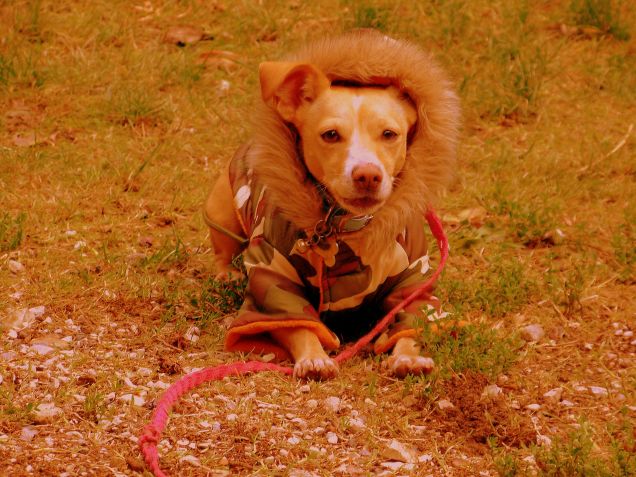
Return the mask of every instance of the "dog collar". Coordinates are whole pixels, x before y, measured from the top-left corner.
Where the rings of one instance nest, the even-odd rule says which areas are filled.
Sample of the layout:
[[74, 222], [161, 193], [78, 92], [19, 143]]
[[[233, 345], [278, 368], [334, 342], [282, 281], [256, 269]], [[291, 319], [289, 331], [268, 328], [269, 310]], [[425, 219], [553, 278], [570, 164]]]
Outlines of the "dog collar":
[[300, 253], [304, 253], [312, 247], [332, 236], [336, 236], [345, 233], [357, 232], [366, 226], [374, 216], [369, 214], [363, 215], [353, 216], [337, 205], [333, 203], [327, 212], [325, 218], [319, 220], [314, 227], [313, 231], [304, 238], [298, 239], [295, 247]]

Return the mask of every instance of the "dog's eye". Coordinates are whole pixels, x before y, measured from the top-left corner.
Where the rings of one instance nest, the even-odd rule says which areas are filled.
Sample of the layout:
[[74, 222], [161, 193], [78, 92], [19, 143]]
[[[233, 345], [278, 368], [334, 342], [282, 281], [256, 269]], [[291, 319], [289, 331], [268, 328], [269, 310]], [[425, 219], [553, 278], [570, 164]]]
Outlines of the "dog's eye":
[[334, 143], [339, 141], [340, 137], [339, 133], [336, 130], [332, 129], [325, 132], [321, 134], [322, 139], [326, 142], [330, 143]]
[[396, 137], [397, 137], [397, 133], [391, 130], [387, 130], [389, 129], [383, 131], [382, 135], [384, 139], [392, 139]]

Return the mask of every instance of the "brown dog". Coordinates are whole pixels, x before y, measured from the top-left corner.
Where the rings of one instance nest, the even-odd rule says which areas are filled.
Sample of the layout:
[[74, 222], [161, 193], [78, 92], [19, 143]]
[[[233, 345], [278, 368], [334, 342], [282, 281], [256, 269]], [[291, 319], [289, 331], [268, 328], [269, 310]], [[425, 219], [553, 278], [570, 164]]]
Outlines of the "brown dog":
[[[262, 105], [255, 117], [255, 137], [235, 155], [226, 172], [217, 181], [207, 201], [205, 210], [220, 275], [230, 273], [232, 258], [243, 250], [242, 238], [250, 238], [243, 258], [249, 275], [245, 302], [227, 335], [226, 347], [231, 350], [274, 352], [280, 357], [293, 357], [296, 377], [329, 378], [337, 374], [337, 366], [325, 350], [336, 348], [347, 330], [362, 331], [420, 284], [429, 266], [421, 214], [449, 177], [454, 155], [458, 114], [458, 101], [437, 66], [414, 45], [393, 40], [373, 31], [360, 31], [312, 44], [290, 61], [263, 63], [260, 67]], [[430, 296], [401, 311], [395, 324], [374, 343], [376, 352], [392, 351], [388, 366], [398, 376], [431, 372], [433, 361], [421, 356], [416, 336], [421, 323], [423, 306], [435, 313], [436, 301]]]

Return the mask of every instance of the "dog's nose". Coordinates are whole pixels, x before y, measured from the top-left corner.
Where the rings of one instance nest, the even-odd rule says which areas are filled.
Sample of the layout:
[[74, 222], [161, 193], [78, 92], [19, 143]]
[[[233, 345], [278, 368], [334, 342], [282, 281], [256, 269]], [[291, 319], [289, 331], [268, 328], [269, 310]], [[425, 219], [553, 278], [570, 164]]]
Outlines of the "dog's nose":
[[370, 163], [354, 166], [352, 172], [352, 176], [356, 189], [363, 191], [369, 191], [373, 192], [377, 191], [381, 184], [383, 176], [382, 177], [382, 172], [378, 166]]

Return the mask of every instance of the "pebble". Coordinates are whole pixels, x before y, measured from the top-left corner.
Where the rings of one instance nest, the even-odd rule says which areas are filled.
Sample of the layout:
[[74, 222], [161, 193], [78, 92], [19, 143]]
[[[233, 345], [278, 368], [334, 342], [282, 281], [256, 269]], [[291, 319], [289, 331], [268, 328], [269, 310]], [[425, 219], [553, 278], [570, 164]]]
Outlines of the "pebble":
[[117, 399], [120, 401], [127, 402], [140, 407], [144, 405], [145, 404], [145, 400], [143, 397], [135, 395], [128, 393], [129, 394], [124, 394]]
[[238, 415], [233, 413], [232, 414], [228, 414], [226, 417], [227, 421], [232, 422], [236, 421], [238, 419]]
[[561, 401], [563, 390], [563, 389], [559, 387], [550, 390], [543, 394], [543, 396], [546, 400], [547, 401], [553, 403], [557, 403]]
[[541, 325], [537, 324], [531, 324], [521, 328], [520, 332], [521, 336], [525, 341], [530, 342], [537, 342], [541, 340], [545, 336], [545, 332]]
[[37, 343], [32, 345], [31, 344], [31, 349], [37, 353], [39, 355], [43, 356], [47, 354], [48, 354], [54, 350], [54, 348], [46, 345], [44, 344]]
[[11, 272], [15, 274], [22, 273], [25, 269], [24, 265], [20, 262], [15, 260], [9, 260], [8, 263], [8, 267]]
[[609, 392], [608, 392], [607, 388], [595, 386], [590, 386], [589, 389], [592, 394], [596, 396], [604, 397], [608, 396]]
[[35, 408], [34, 415], [34, 422], [39, 423], [46, 423], [51, 421], [57, 415], [62, 413], [62, 410], [53, 403], [41, 403]]
[[309, 393], [311, 389], [309, 385], [308, 384], [304, 384], [298, 388], [298, 391], [301, 393]]
[[279, 454], [284, 457], [287, 457], [289, 455], [289, 451], [283, 448], [279, 450]]
[[385, 468], [387, 468], [393, 471], [402, 470], [404, 470], [409, 471], [414, 469], [415, 467], [413, 463], [406, 463], [400, 462], [391, 461], [387, 462], [382, 462], [380, 465]]
[[541, 409], [541, 405], [537, 403], [533, 403], [525, 406], [525, 408], [531, 411], [537, 411]]
[[331, 432], [327, 432], [326, 436], [327, 442], [329, 442], [331, 444], [337, 444], [339, 440], [338, 436], [335, 433]]
[[366, 426], [363, 420], [359, 418], [350, 418], [349, 421], [349, 425], [352, 430], [356, 431], [360, 431], [365, 430]]
[[197, 342], [199, 339], [201, 333], [200, 329], [196, 326], [191, 326], [186, 332], [184, 335], [184, 339], [193, 343]]
[[418, 462], [418, 456], [414, 448], [411, 447], [394, 439], [386, 443], [380, 450], [380, 454], [385, 458], [395, 461], [414, 464]]
[[185, 462], [195, 466], [200, 466], [200, 460], [196, 457], [188, 454], [184, 456], [179, 459], [180, 462]]
[[26, 426], [21, 429], [20, 439], [27, 442], [32, 440], [38, 433], [38, 431], [34, 429], [30, 426]]
[[562, 400], [560, 403], [560, 405], [567, 407], [573, 407], [575, 405], [572, 401], [566, 400]]
[[494, 399], [500, 397], [500, 396], [502, 392], [502, 388], [495, 384], [490, 384], [485, 387], [481, 395], [482, 398], [487, 398]]
[[289, 438], [288, 437], [287, 442], [292, 445], [296, 445], [300, 443], [301, 441], [301, 439], [296, 436], [293, 436]]
[[546, 435], [538, 434], [537, 437], [537, 442], [540, 446], [549, 447], [552, 445], [552, 439]]
[[450, 401], [446, 399], [442, 399], [437, 402], [437, 404], [440, 410], [448, 410], [453, 409], [455, 408], [454, 404]]
[[337, 397], [333, 396], [332, 396], [330, 397], [329, 397], [324, 400], [324, 404], [327, 410], [337, 413], [340, 409], [341, 405], [341, 399]]

